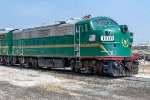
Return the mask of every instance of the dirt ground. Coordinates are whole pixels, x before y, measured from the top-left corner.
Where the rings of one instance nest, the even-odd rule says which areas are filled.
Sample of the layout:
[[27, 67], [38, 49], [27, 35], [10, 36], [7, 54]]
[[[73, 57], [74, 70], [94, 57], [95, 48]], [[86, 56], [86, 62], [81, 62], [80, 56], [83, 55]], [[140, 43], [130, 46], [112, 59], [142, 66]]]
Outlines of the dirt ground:
[[70, 69], [66, 70], [47, 70], [43, 69], [37, 70], [21, 68], [16, 67], [12, 68], [13, 67], [0, 66], [0, 100], [111, 100], [150, 100], [150, 70], [150, 66], [144, 66], [144, 73], [143, 70], [143, 66], [140, 66], [139, 74], [131, 77], [125, 77], [115, 78], [106, 76], [94, 75], [77, 74], [70, 71]]
[[139, 72], [139, 73], [148, 74], [150, 74], [150, 65], [142, 65], [141, 67], [140, 65]]

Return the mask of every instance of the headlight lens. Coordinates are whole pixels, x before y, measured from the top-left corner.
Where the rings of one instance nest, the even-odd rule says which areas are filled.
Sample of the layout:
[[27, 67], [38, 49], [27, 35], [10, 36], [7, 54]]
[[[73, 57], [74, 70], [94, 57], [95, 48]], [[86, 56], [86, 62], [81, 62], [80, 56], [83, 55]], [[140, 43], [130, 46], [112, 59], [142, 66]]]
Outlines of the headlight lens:
[[120, 25], [121, 31], [124, 33], [128, 31], [128, 29], [127, 25]]

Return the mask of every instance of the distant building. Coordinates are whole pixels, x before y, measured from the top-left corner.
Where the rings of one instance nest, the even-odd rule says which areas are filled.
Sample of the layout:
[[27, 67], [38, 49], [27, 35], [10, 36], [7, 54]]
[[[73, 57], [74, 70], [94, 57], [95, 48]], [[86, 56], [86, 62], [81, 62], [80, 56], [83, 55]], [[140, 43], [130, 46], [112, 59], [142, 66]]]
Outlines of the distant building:
[[150, 50], [150, 45], [138, 44], [140, 45], [134, 45], [132, 46], [133, 50]]

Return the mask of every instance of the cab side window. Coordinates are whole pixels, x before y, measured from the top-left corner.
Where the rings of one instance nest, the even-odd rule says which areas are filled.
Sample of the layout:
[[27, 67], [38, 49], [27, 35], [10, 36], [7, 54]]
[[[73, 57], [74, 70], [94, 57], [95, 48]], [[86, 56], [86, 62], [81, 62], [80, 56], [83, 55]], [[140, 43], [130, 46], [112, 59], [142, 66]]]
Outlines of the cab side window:
[[79, 31], [79, 26], [78, 24], [75, 28], [76, 33], [80, 32]]
[[85, 25], [82, 25], [82, 32], [85, 32]]
[[77, 25], [76, 28], [76, 32], [80, 32], [78, 31], [84, 32], [88, 32], [89, 30], [89, 24], [84, 24], [80, 25]]
[[89, 24], [85, 24], [85, 32], [88, 32], [89, 30]]
[[88, 32], [89, 29], [89, 25], [87, 24], [83, 24], [82, 27], [82, 32]]

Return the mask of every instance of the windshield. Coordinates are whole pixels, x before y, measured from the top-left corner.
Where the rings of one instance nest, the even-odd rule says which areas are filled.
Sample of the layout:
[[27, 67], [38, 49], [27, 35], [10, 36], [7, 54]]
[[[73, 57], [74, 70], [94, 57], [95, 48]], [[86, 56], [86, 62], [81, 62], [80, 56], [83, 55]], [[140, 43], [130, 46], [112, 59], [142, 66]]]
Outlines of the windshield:
[[108, 19], [111, 25], [118, 25], [114, 20], [110, 19]]
[[93, 27], [99, 27], [109, 25], [118, 25], [116, 22], [111, 19], [99, 19], [92, 21]]
[[93, 26], [95, 27], [100, 26], [101, 27], [102, 26], [109, 25], [108, 21], [106, 20], [108, 19], [98, 19], [93, 21], [92, 22]]

